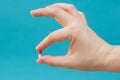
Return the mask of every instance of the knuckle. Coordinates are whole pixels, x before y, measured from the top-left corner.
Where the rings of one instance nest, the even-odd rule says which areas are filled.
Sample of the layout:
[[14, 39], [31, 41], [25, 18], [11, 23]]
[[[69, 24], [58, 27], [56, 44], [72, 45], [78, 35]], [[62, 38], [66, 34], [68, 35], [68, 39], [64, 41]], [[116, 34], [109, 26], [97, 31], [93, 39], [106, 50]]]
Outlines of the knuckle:
[[53, 12], [57, 12], [61, 10], [60, 8], [54, 7], [54, 8]]
[[74, 36], [78, 37], [79, 34], [82, 34], [80, 35], [84, 34], [85, 30], [85, 28], [83, 27], [79, 27], [79, 26], [75, 24], [76, 25], [74, 25], [70, 27], [69, 26], [69, 31], [70, 31], [72, 36]]
[[82, 17], [84, 14], [84, 12], [79, 12], [79, 13]]
[[52, 6], [47, 6], [44, 8], [48, 11], [51, 11], [49, 12], [53, 14], [57, 13], [62, 10], [62, 9]]
[[65, 64], [65, 67], [72, 69], [73, 69], [74, 61], [73, 57], [72, 56], [68, 58], [63, 64], [63, 67]]
[[48, 65], [53, 66], [55, 66], [55, 63], [53, 62], [48, 62]]
[[51, 32], [48, 37], [52, 42], [54, 42], [55, 32]]
[[55, 6], [61, 4], [59, 3], [55, 3], [51, 6]]
[[46, 64], [47, 64], [51, 66], [55, 66], [55, 65], [54, 61], [51, 61], [51, 56], [48, 56], [44, 58]]
[[45, 6], [45, 8], [49, 8], [51, 6], [49, 5], [47, 6]]
[[67, 7], [70, 9], [72, 9], [76, 7], [72, 4], [71, 4]]
[[70, 31], [69, 27], [67, 28], [68, 27], [65, 28], [64, 28], [66, 32], [66, 37], [67, 35], [66, 39], [70, 40], [71, 38], [71, 34], [72, 36], [71, 29]]

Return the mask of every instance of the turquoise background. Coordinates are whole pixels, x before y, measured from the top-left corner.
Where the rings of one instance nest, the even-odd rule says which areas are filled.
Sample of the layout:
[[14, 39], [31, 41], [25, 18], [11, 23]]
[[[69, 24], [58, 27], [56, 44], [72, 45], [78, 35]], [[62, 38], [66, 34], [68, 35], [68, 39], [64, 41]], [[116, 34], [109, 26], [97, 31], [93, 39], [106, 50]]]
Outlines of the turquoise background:
[[[115, 73], [109, 72], [111, 73], [105, 72], [88, 72], [73, 70], [56, 67], [52, 67], [47, 65], [36, 64], [37, 55], [37, 51], [35, 49], [36, 45], [41, 41], [51, 32], [57, 29], [61, 28], [61, 27], [54, 19], [50, 18], [49, 19], [45, 17], [37, 18], [33, 17], [29, 14], [30, 10], [42, 7], [44, 7], [51, 4], [59, 2], [64, 2], [74, 4], [77, 8], [77, 9], [82, 11], [85, 13], [89, 26], [100, 36], [105, 40], [111, 44], [120, 44], [120, 0], [0, 0], [0, 80], [120, 80], [120, 75], [119, 73]], [[67, 51], [69, 44], [68, 40], [63, 42], [57, 43], [47, 48], [44, 52], [44, 54], [59, 55], [64, 55]]]

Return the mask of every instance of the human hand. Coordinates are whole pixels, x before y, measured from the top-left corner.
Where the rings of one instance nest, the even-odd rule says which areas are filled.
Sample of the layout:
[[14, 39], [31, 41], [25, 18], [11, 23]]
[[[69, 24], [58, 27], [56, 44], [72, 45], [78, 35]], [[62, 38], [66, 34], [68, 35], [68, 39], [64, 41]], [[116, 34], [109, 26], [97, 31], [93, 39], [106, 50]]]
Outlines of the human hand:
[[105, 61], [108, 54], [111, 49], [111, 45], [110, 45], [103, 40], [99, 37], [96, 34], [96, 33], [91, 30], [88, 26], [87, 22], [83, 13], [84, 12], [77, 11], [77, 9], [71, 4], [61, 3], [58, 3], [51, 5], [44, 8], [36, 9], [37, 10], [32, 10], [31, 13], [32, 15], [37, 17], [42, 16], [53, 17], [64, 27], [60, 29], [50, 33], [36, 48], [38, 50], [43, 50], [47, 47], [54, 43], [55, 42], [57, 42], [65, 40], [69, 40], [70, 42], [70, 46], [68, 52], [65, 56], [43, 56], [37, 60], [39, 61], [37, 62], [47, 64], [52, 66], [56, 66], [68, 68], [81, 70], [90, 71], [95, 71], [104, 70], [105, 66]]

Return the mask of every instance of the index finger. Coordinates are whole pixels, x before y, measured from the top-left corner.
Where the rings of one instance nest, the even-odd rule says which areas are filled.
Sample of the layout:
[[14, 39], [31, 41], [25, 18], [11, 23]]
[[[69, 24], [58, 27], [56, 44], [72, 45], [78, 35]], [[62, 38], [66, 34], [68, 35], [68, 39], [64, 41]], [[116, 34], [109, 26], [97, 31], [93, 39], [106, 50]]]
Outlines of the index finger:
[[54, 17], [60, 24], [64, 26], [64, 27], [69, 25], [69, 23], [70, 25], [72, 21], [70, 20], [73, 20], [72, 16], [68, 13], [62, 9], [54, 7], [48, 7], [44, 8], [41, 8], [36, 10], [32, 10], [31, 13], [32, 15], [37, 17], [41, 16]]

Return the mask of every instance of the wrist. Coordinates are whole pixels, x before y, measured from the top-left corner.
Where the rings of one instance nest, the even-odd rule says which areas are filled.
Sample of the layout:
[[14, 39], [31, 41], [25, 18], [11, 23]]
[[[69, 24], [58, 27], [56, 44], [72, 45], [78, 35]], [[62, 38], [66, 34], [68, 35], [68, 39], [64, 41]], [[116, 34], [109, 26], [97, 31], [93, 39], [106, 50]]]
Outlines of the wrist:
[[120, 72], [120, 57], [119, 59], [120, 55], [120, 46], [112, 46], [112, 48], [109, 53], [107, 57], [106, 58], [104, 65], [105, 65], [104, 71], [115, 72]]
[[107, 66], [106, 61], [106, 60], [110, 53], [113, 47], [114, 46], [112, 46], [109, 44], [103, 41], [103, 42], [99, 49], [97, 53], [98, 55], [97, 60], [96, 58], [95, 69], [97, 71], [106, 71]]

